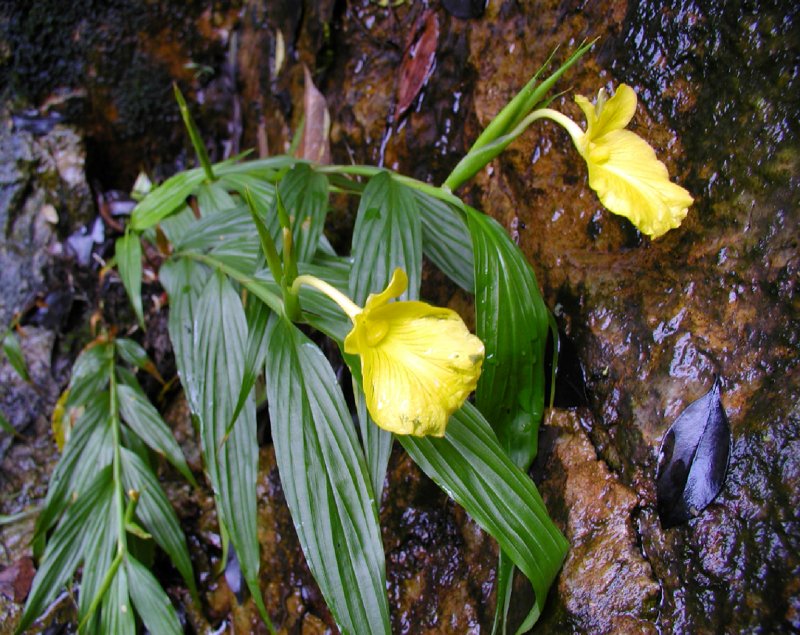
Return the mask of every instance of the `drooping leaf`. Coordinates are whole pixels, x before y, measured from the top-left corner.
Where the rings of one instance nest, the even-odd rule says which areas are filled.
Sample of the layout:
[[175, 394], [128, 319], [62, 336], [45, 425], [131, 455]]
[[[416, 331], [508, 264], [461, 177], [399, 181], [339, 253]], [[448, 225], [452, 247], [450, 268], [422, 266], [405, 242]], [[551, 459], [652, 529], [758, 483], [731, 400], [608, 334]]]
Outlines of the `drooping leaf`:
[[391, 633], [385, 587], [385, 563], [373, 492], [364, 460], [344, 399], [330, 365], [320, 350], [293, 325], [281, 318], [272, 317], [268, 338], [269, 344], [266, 367], [269, 406], [276, 457], [284, 490], [296, 530], [310, 568], [342, 633]]
[[486, 358], [476, 392], [476, 405], [493, 427], [501, 444], [516, 465], [527, 470], [536, 454], [539, 424], [543, 415], [545, 382], [544, 359], [549, 324], [548, 315], [533, 272], [522, 253], [496, 221], [469, 207], [468, 219], [475, 252], [476, 308], [476, 332], [485, 345]]
[[183, 632], [174, 609], [168, 597], [159, 583], [153, 575], [146, 567], [130, 555], [126, 562], [126, 571], [128, 576], [130, 596], [137, 611], [149, 632], [168, 635], [172, 634], [179, 635]]
[[250, 217], [247, 208], [243, 206], [237, 206], [226, 210], [225, 213], [207, 215], [194, 221], [190, 231], [174, 241], [175, 248], [182, 251], [187, 250], [206, 251], [222, 245], [228, 241], [239, 241], [243, 238], [252, 237], [253, 229], [250, 225]]
[[30, 377], [28, 372], [27, 365], [21, 347], [17, 334], [13, 331], [8, 331], [3, 339], [2, 345], [5, 354], [12, 367], [23, 381], [30, 382]]
[[558, 573], [569, 545], [553, 523], [535, 486], [526, 473], [513, 464], [499, 444], [490, 426], [476, 408], [467, 403], [450, 418], [445, 438], [402, 436], [397, 437], [411, 457], [423, 471], [467, 511], [474, 520], [497, 540], [501, 548], [530, 581], [534, 589], [537, 612], [541, 611], [549, 588]]
[[658, 512], [662, 526], [665, 530], [683, 523], [696, 516], [712, 502], [722, 489], [728, 465], [731, 438], [728, 420], [720, 399], [720, 381], [716, 379], [710, 391], [689, 405], [678, 417], [670, 427], [664, 437], [660, 448], [656, 480]]
[[423, 251], [428, 258], [453, 281], [466, 291], [474, 294], [474, 262], [471, 238], [466, 223], [459, 212], [444, 202], [426, 193], [415, 191], [422, 223]]
[[142, 268], [142, 250], [139, 235], [135, 232], [127, 231], [123, 236], [117, 239], [115, 249], [118, 270], [125, 289], [141, 327], [144, 328], [143, 306], [141, 292]]
[[88, 547], [89, 540], [93, 538], [93, 523], [106, 517], [110, 512], [113, 489], [112, 484], [111, 467], [106, 467], [98, 472], [87, 488], [67, 510], [47, 545], [16, 631], [20, 633], [28, 628], [60, 591], [72, 576]]
[[155, 408], [146, 397], [136, 390], [124, 384], [118, 384], [117, 389], [117, 397], [121, 415], [124, 420], [151, 449], [165, 457], [189, 482], [196, 486], [196, 482], [186, 462], [180, 447], [171, 432], [169, 428]]
[[[368, 294], [383, 291], [387, 285], [395, 268], [401, 267], [408, 275], [409, 287], [400, 299], [415, 300], [419, 297], [422, 261], [422, 228], [416, 197], [410, 189], [394, 180], [388, 172], [380, 172], [370, 179], [361, 197], [352, 239], [353, 264], [350, 275], [349, 294], [356, 303], [363, 306]], [[364, 409], [367, 416], [358, 418], [366, 451], [370, 474], [379, 500], [392, 443], [392, 435], [373, 423]]]
[[194, 597], [197, 597], [191, 562], [184, 534], [181, 528], [175, 512], [155, 476], [150, 469], [138, 455], [125, 448], [121, 448], [122, 474], [125, 489], [139, 491], [139, 499], [136, 509], [136, 515], [155, 541], [168, 555], [191, 591]]

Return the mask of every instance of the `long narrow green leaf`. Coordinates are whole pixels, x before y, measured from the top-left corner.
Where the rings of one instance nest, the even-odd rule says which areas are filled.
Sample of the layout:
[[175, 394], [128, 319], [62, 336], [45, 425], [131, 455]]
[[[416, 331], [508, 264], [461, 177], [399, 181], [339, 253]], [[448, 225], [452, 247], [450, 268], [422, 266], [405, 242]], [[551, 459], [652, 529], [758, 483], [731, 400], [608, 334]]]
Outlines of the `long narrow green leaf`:
[[103, 342], [84, 350], [77, 358], [72, 370], [69, 387], [69, 395], [66, 402], [67, 407], [76, 407], [86, 404], [98, 394], [106, 389], [109, 380], [111, 364], [114, 356], [114, 347], [112, 343]]
[[111, 457], [110, 428], [107, 424], [109, 415], [109, 405], [108, 392], [95, 395], [95, 399], [87, 404], [84, 414], [79, 417], [65, 446], [64, 451], [52, 475], [42, 510], [36, 521], [33, 541], [35, 546], [34, 556], [41, 556], [40, 546], [44, 536], [58, 519], [66, 508], [72, 497], [79, 495], [91, 481], [91, 476], [110, 463]]
[[[416, 197], [411, 189], [399, 183], [387, 172], [380, 172], [371, 178], [363, 192], [358, 211], [352, 239], [353, 266], [350, 277], [350, 295], [357, 304], [363, 305], [369, 294], [382, 291], [387, 285], [395, 268], [402, 267], [408, 276], [409, 288], [401, 298], [411, 300], [418, 299], [422, 262], [422, 226]], [[358, 417], [372, 481], [379, 501], [384, 478], [392, 443], [392, 435], [372, 422], [365, 408], [361, 408], [366, 417]]]
[[423, 192], [415, 191], [419, 207], [422, 224], [423, 250], [426, 256], [453, 281], [466, 291], [474, 294], [474, 263], [471, 238], [466, 224], [460, 212], [454, 209], [443, 201]]
[[502, 445], [515, 464], [526, 470], [531, 463], [537, 451], [538, 428], [544, 409], [544, 358], [549, 325], [548, 314], [533, 272], [519, 248], [510, 240], [501, 226], [490, 217], [468, 208], [469, 227], [474, 241], [476, 286], [476, 330], [486, 347], [486, 359], [476, 393], [476, 405], [493, 427]]
[[298, 262], [309, 262], [316, 252], [324, 226], [329, 204], [328, 200], [329, 190], [328, 180], [325, 175], [315, 172], [306, 164], [298, 164], [286, 174], [280, 183], [279, 189], [282, 201], [291, 219], [295, 253]]
[[144, 624], [150, 633], [156, 633], [160, 635], [181, 635], [183, 632], [174, 609], [168, 597], [159, 583], [150, 571], [136, 559], [131, 556], [126, 560], [126, 569], [130, 585], [129, 592], [134, 605]]
[[110, 466], [100, 471], [73, 505], [68, 508], [47, 546], [27, 599], [23, 614], [17, 627], [16, 633], [24, 631], [54, 598], [72, 576], [88, 547], [88, 541], [92, 536], [92, 532], [86, 530], [93, 527], [93, 523], [108, 515], [113, 491]]
[[197, 598], [192, 566], [185, 538], [174, 510], [153, 473], [137, 454], [123, 447], [121, 451], [123, 480], [126, 490], [136, 490], [139, 494], [139, 500], [136, 509], [136, 514], [158, 545], [166, 552], [181, 575], [195, 598]]
[[129, 596], [129, 586], [127, 573], [124, 567], [118, 567], [112, 582], [105, 595], [102, 604], [100, 632], [117, 635], [135, 635], [136, 631], [135, 619]]
[[164, 383], [155, 365], [149, 357], [143, 347], [134, 340], [126, 338], [117, 338], [115, 341], [116, 351], [120, 358], [135, 368], [143, 370], [154, 377], [163, 384]]
[[139, 232], [155, 225], [181, 208], [185, 203], [187, 198], [205, 178], [202, 169], [197, 168], [178, 173], [150, 192], [134, 209], [131, 216], [131, 228]]
[[275, 316], [270, 323], [267, 369], [268, 398], [276, 456], [287, 501], [306, 559], [342, 633], [391, 633], [385, 589], [385, 564], [374, 498], [366, 467], [344, 400], [333, 372], [322, 352], [293, 325]]
[[558, 573], [569, 546], [549, 517], [541, 497], [527, 474], [514, 465], [500, 446], [489, 424], [471, 404], [467, 403], [451, 417], [445, 437], [440, 439], [429, 437], [397, 436], [414, 461], [441, 487], [468, 512], [473, 519], [496, 539], [502, 549], [531, 582], [536, 595], [536, 607], [541, 611], [549, 588]]
[[3, 339], [2, 345], [5, 354], [9, 362], [15, 371], [24, 381], [29, 382], [30, 378], [28, 371], [27, 366], [21, 347], [17, 334], [13, 331], [8, 331]]
[[259, 554], [256, 526], [256, 485], [258, 454], [255, 402], [251, 393], [226, 441], [222, 443], [236, 404], [237, 388], [241, 386], [246, 356], [247, 324], [240, 298], [226, 277], [218, 271], [209, 280], [197, 303], [193, 324], [194, 365], [198, 372], [199, 385], [195, 389], [199, 396], [198, 414], [202, 447], [211, 483], [216, 493], [221, 520], [228, 531], [250, 590], [265, 620], [271, 628], [258, 584]]
[[127, 231], [124, 235], [117, 239], [115, 249], [118, 270], [125, 289], [141, 327], [144, 328], [143, 308], [141, 292], [142, 268], [142, 250], [139, 235], [131, 231]]
[[194, 354], [194, 318], [199, 297], [210, 276], [210, 269], [203, 264], [186, 258], [165, 261], [159, 272], [159, 279], [169, 295], [170, 305], [168, 324], [170, 338], [175, 354], [178, 370], [188, 403], [192, 411], [196, 413], [200, 410], [201, 369], [195, 365]]
[[197, 484], [186, 462], [180, 447], [171, 432], [169, 428], [155, 408], [146, 397], [136, 390], [124, 384], [119, 384], [116, 388], [121, 417], [151, 449], [162, 455], [193, 485]]
[[246, 346], [246, 354], [242, 382], [231, 419], [226, 428], [225, 437], [229, 434], [248, 398], [251, 393], [256, 380], [263, 367], [266, 351], [266, 336], [268, 320], [270, 313], [269, 307], [256, 298], [252, 298], [247, 307], [247, 314], [248, 334]]
[[110, 567], [115, 554], [117, 543], [117, 518], [115, 514], [109, 512], [105, 517], [94, 540], [90, 540], [86, 551], [81, 581], [79, 603], [79, 621], [86, 619], [85, 632], [92, 633], [97, 631], [99, 616], [97, 612], [91, 616], [86, 616], [92, 601], [100, 590], [103, 581]]
[[250, 217], [247, 208], [243, 206], [236, 206], [220, 214], [210, 214], [194, 221], [191, 230], [174, 242], [176, 250], [195, 250], [202, 251], [211, 249], [220, 245], [229, 240], [236, 240], [253, 235], [253, 229], [250, 225]]

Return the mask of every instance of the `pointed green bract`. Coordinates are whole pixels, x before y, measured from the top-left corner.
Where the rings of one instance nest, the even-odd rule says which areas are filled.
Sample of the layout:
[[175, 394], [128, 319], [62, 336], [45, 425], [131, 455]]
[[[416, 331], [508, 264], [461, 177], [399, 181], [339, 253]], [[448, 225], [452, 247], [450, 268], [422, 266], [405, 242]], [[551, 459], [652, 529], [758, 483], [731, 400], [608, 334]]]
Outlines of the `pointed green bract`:
[[9, 362], [23, 381], [29, 382], [30, 378], [24, 356], [21, 347], [19, 339], [16, 333], [12, 331], [8, 331], [3, 339], [2, 346], [5, 354]]

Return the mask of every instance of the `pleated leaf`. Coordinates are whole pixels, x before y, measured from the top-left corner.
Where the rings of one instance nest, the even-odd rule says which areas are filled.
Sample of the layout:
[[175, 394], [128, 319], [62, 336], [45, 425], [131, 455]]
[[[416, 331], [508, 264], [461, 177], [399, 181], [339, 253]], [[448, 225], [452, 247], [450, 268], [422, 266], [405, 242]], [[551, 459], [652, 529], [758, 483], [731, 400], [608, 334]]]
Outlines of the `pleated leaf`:
[[549, 588], [558, 573], [569, 545], [553, 523], [535, 486], [526, 473], [513, 464], [500, 445], [490, 426], [474, 406], [467, 403], [450, 418], [445, 438], [402, 436], [397, 437], [411, 457], [423, 471], [467, 511], [474, 520], [497, 540], [501, 548], [531, 582], [536, 595], [536, 608], [541, 612]]
[[126, 562], [126, 570], [130, 585], [129, 593], [137, 612], [150, 633], [169, 635], [181, 635], [183, 631], [174, 609], [166, 593], [151, 572], [141, 563], [130, 555]]
[[422, 262], [422, 230], [419, 211], [414, 193], [407, 187], [396, 182], [388, 172], [380, 172], [369, 181], [361, 197], [352, 239], [352, 249], [353, 265], [350, 278], [350, 290], [352, 299], [362, 306], [368, 295], [382, 291], [388, 283], [395, 268], [400, 267], [406, 271], [409, 282], [409, 289], [400, 299], [416, 299], [419, 290]]
[[168, 329], [175, 356], [179, 375], [191, 410], [196, 413], [200, 411], [200, 390], [202, 369], [195, 364], [194, 337], [194, 319], [200, 294], [205, 286], [210, 275], [208, 267], [187, 258], [166, 261], [159, 270], [159, 279], [169, 295], [170, 307], [168, 322]]
[[295, 254], [298, 262], [310, 261], [317, 249], [323, 229], [328, 208], [328, 180], [324, 175], [313, 171], [307, 164], [300, 163], [293, 168], [281, 180], [279, 187], [282, 202], [291, 220]]
[[459, 212], [444, 202], [426, 193], [415, 191], [422, 223], [423, 251], [430, 260], [453, 281], [469, 293], [474, 293], [474, 264], [472, 240], [465, 221]]
[[108, 392], [96, 395], [94, 400], [87, 404], [83, 415], [79, 417], [65, 446], [64, 451], [51, 477], [43, 508], [36, 521], [34, 537], [34, 554], [38, 557], [42, 554], [39, 547], [46, 532], [54, 525], [73, 497], [80, 494], [91, 481], [91, 477], [98, 471], [110, 463], [112, 453], [111, 430], [108, 424], [109, 412]]
[[[352, 254], [353, 262], [349, 283], [350, 295], [355, 302], [362, 306], [369, 294], [382, 291], [387, 286], [395, 268], [400, 267], [406, 272], [409, 282], [408, 290], [400, 297], [405, 300], [418, 300], [422, 262], [422, 228], [417, 200], [412, 190], [394, 180], [388, 172], [379, 172], [368, 183], [362, 194], [352, 238]], [[366, 416], [358, 416], [372, 481], [379, 500], [392, 443], [392, 434], [374, 424], [364, 406], [358, 410]]]
[[63, 518], [47, 545], [39, 568], [33, 581], [23, 614], [17, 627], [17, 633], [23, 632], [57, 595], [71, 578], [75, 570], [82, 559], [92, 535], [87, 529], [92, 527], [94, 522], [107, 516], [110, 512], [111, 498], [113, 492], [111, 470], [109, 466], [98, 472], [87, 488], [65, 512]]
[[216, 183], [204, 183], [195, 189], [195, 194], [197, 198], [197, 204], [202, 217], [219, 214], [236, 206], [235, 202], [225, 188]]
[[169, 428], [153, 405], [145, 396], [135, 389], [121, 383], [117, 387], [117, 394], [121, 417], [151, 449], [163, 456], [192, 484], [197, 485], [194, 477], [188, 467], [180, 447]]
[[145, 529], [150, 533], [155, 541], [168, 555], [195, 597], [196, 593], [193, 571], [185, 537], [173, 508], [152, 471], [137, 454], [125, 448], [121, 448], [122, 468], [122, 476], [126, 491], [133, 489], [139, 492], [139, 500], [136, 509], [136, 515]]
[[269, 344], [266, 366], [268, 398], [275, 451], [283, 488], [306, 559], [342, 633], [391, 633], [386, 593], [385, 562], [373, 493], [366, 467], [344, 399], [332, 369], [321, 351], [294, 326], [283, 319], [275, 317], [271, 321], [268, 339]]
[[194, 375], [184, 372], [187, 382], [200, 382], [189, 389], [198, 396], [196, 413], [200, 423], [201, 444], [209, 477], [217, 497], [220, 517], [228, 531], [249, 587], [263, 615], [267, 619], [258, 585], [259, 554], [256, 530], [256, 484], [258, 457], [255, 402], [251, 392], [226, 441], [222, 443], [236, 404], [237, 388], [241, 386], [246, 357], [247, 324], [240, 298], [226, 277], [217, 271], [210, 278], [194, 309], [193, 326]]
[[476, 293], [476, 334], [485, 343], [486, 356], [476, 393], [476, 405], [494, 429], [501, 444], [516, 465], [527, 470], [536, 454], [539, 424], [543, 415], [545, 379], [544, 358], [549, 327], [548, 314], [533, 272], [522, 253], [496, 221], [468, 207], [468, 220], [474, 246]]
[[108, 384], [110, 373], [110, 369], [114, 354], [114, 347], [112, 343], [103, 342], [85, 349], [80, 354], [73, 365], [69, 387], [69, 394], [65, 406], [74, 408], [85, 404], [101, 392], [105, 390]]
[[102, 603], [100, 633], [119, 635], [135, 635], [136, 631], [134, 614], [129, 595], [129, 585], [127, 573], [124, 567], [119, 567], [108, 590], [104, 596]]
[[[104, 524], [103, 531], [99, 532], [95, 540], [89, 543], [85, 556], [81, 581], [79, 600], [79, 617], [81, 621], [85, 618], [92, 601], [100, 590], [103, 581], [113, 561], [117, 545], [117, 521], [115, 513], [108, 513]], [[86, 622], [85, 632], [92, 633], [97, 632], [99, 613], [95, 612]]]

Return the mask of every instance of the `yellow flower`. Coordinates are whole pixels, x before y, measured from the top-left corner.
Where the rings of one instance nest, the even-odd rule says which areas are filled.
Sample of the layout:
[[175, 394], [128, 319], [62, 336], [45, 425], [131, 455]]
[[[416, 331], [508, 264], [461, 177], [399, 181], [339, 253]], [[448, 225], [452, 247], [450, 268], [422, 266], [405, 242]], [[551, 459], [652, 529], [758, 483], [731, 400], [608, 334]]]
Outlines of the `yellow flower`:
[[401, 295], [407, 287], [407, 277], [403, 269], [396, 269], [388, 286], [383, 292], [369, 295], [362, 310], [322, 281], [301, 275], [297, 281], [311, 285], [324, 292], [341, 306], [355, 324], [343, 342], [345, 353], [359, 355], [362, 363], [363, 388], [369, 413], [378, 426], [396, 434], [443, 436], [450, 415], [459, 408], [476, 387], [484, 356], [484, 346], [480, 339], [470, 333], [460, 316], [453, 310], [433, 306], [421, 301], [390, 301]]
[[565, 126], [588, 167], [590, 187], [595, 190], [604, 206], [614, 213], [627, 217], [641, 231], [655, 238], [680, 225], [693, 201], [688, 191], [670, 181], [666, 167], [656, 156], [652, 147], [636, 134], [624, 129], [633, 117], [637, 104], [636, 94], [631, 87], [623, 84], [609, 100], [604, 89], [600, 90], [595, 105], [581, 95], [575, 97], [587, 120], [586, 131], [560, 113], [546, 109], [542, 114]]

